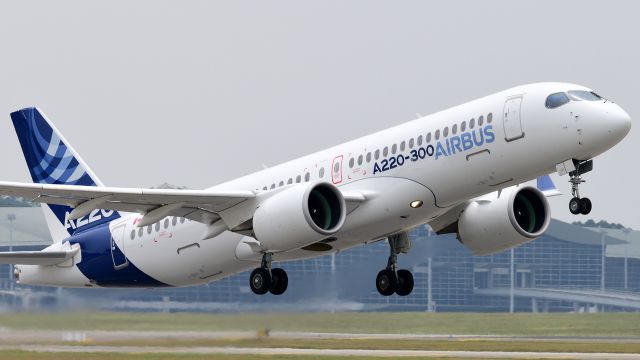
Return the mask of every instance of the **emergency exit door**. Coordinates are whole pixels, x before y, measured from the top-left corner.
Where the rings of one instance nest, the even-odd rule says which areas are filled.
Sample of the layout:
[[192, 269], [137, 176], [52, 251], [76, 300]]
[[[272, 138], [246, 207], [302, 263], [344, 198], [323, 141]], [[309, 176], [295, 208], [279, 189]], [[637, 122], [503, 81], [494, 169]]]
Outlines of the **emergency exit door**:
[[503, 118], [503, 123], [505, 134], [505, 140], [508, 142], [512, 141], [517, 140], [524, 137], [524, 132], [522, 127], [521, 108], [522, 101], [522, 97], [515, 97], [506, 100], [504, 107]]

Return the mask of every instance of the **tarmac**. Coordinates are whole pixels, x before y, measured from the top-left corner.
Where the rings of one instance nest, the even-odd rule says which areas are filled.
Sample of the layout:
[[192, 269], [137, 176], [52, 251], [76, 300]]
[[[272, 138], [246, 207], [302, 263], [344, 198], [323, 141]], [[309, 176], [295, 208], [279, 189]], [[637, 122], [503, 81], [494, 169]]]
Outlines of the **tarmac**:
[[309, 349], [242, 347], [225, 347], [213, 346], [209, 347], [121, 346], [90, 345], [92, 341], [104, 342], [124, 340], [128, 341], [158, 339], [168, 340], [219, 339], [255, 339], [261, 337], [280, 339], [348, 339], [446, 340], [453, 341], [459, 340], [516, 341], [545, 342], [554, 341], [563, 342], [640, 343], [640, 337], [613, 337], [533, 336], [475, 335], [454, 335], [440, 334], [434, 335], [412, 334], [358, 334], [336, 333], [294, 332], [273, 331], [266, 333], [252, 331], [198, 332], [182, 331], [177, 332], [157, 331], [110, 331], [20, 330], [0, 328], [1, 350], [16, 350], [58, 353], [66, 352], [81, 353], [129, 353], [208, 354], [263, 355], [334, 356], [362, 356], [388, 358], [399, 357], [436, 357], [501, 359], [640, 359], [640, 354], [559, 352], [526, 352], [397, 350], [333, 349]]
[[2, 345], [0, 350], [18, 350], [39, 352], [58, 353], [119, 353], [134, 354], [138, 353], [167, 354], [224, 354], [247, 355], [288, 355], [311, 356], [363, 356], [387, 358], [408, 357], [440, 357], [495, 359], [608, 359], [638, 359], [640, 355], [636, 354], [601, 353], [575, 353], [553, 352], [506, 352], [484, 351], [436, 351], [414, 350], [370, 350], [348, 349], [304, 349], [282, 348], [247, 348], [225, 347], [165, 347], [143, 346], [75, 346], [53, 345], [22, 345], [12, 346]]

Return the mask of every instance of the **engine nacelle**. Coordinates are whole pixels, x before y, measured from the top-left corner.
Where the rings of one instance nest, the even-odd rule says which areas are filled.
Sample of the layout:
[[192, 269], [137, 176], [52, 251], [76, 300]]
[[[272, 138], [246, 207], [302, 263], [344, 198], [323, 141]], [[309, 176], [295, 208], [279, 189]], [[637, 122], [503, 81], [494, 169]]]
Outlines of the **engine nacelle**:
[[346, 203], [339, 189], [330, 183], [320, 182], [318, 183], [299, 184], [283, 190], [269, 198], [259, 205], [253, 216], [253, 232], [262, 249], [274, 252], [290, 250], [302, 247], [326, 238], [340, 230], [346, 219]]
[[546, 197], [538, 189], [528, 186], [523, 187], [512, 187], [502, 190], [500, 194], [494, 193], [485, 198], [470, 203], [460, 216], [458, 222], [458, 234], [460, 241], [476, 255], [484, 255], [499, 252], [530, 241], [540, 236], [547, 230], [550, 220], [549, 206]]

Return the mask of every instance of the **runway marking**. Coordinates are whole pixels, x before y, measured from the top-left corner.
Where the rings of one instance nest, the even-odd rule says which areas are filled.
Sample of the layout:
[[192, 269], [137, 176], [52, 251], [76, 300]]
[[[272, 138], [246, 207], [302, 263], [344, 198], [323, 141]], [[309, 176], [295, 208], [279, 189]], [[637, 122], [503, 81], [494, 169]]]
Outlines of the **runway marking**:
[[515, 358], [520, 359], [583, 359], [587, 360], [598, 359], [638, 359], [640, 354], [598, 353], [571, 353], [549, 352], [506, 352], [484, 351], [435, 351], [413, 350], [370, 350], [348, 349], [304, 349], [282, 348], [247, 348], [225, 347], [164, 347], [142, 346], [74, 346], [52, 345], [24, 345], [12, 346], [0, 346], [0, 350], [19, 350], [37, 352], [46, 352], [59, 353], [63, 352], [84, 353], [160, 353], [183, 354], [208, 354], [265, 355], [342, 356], [396, 357], [445, 357], [495, 359]]

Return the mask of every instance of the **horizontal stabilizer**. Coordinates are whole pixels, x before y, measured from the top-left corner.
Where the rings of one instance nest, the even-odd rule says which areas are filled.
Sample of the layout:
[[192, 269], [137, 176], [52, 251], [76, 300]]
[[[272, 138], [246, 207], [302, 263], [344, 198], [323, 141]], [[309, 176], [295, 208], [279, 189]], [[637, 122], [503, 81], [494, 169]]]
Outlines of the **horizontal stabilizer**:
[[80, 249], [76, 248], [66, 251], [29, 251], [7, 252], [0, 252], [0, 264], [32, 265], [54, 265], [62, 263], [74, 257]]
[[562, 194], [556, 187], [549, 175], [545, 175], [537, 178], [537, 188], [547, 197], [557, 196]]

